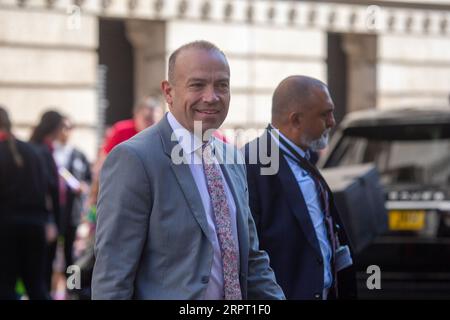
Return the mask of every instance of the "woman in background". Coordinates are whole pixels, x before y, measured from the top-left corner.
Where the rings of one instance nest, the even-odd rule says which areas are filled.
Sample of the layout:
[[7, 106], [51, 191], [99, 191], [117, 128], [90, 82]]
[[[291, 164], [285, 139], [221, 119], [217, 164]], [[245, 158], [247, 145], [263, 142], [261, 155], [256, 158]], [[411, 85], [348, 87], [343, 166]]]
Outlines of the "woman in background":
[[46, 227], [46, 234], [48, 246], [46, 261], [46, 282], [49, 293], [52, 288], [53, 262], [56, 253], [58, 230], [61, 222], [60, 203], [59, 180], [58, 169], [53, 157], [54, 143], [60, 132], [63, 128], [64, 122], [64, 117], [56, 111], [50, 110], [43, 114], [38, 124], [35, 128], [29, 141], [38, 147], [45, 161], [47, 177], [49, 181], [50, 189], [49, 197], [47, 202], [48, 208], [51, 213], [50, 219]]
[[62, 216], [61, 215], [60, 232], [64, 238], [64, 248], [65, 268], [66, 271], [68, 266], [73, 265], [73, 246], [77, 228], [80, 223], [83, 211], [85, 207], [86, 197], [89, 191], [89, 185], [91, 181], [91, 172], [90, 165], [84, 153], [79, 150], [70, 143], [70, 137], [73, 127], [71, 121], [66, 117], [64, 117], [62, 130], [59, 133], [54, 144], [54, 150], [53, 155], [57, 165], [60, 176], [60, 205]]
[[29, 299], [36, 299], [45, 300], [50, 298], [45, 282], [46, 234], [45, 227], [50, 215], [46, 203], [46, 197], [49, 186], [44, 161], [39, 151], [30, 144], [18, 140], [11, 134], [11, 123], [5, 109], [0, 106], [0, 300], [10, 300], [19, 298], [15, 291], [17, 280], [22, 279]]

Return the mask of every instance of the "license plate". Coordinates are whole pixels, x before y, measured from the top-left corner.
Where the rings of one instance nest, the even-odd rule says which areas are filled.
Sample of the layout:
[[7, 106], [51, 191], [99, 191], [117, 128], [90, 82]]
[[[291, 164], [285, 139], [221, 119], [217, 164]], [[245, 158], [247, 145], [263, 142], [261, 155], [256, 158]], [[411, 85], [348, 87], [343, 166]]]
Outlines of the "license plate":
[[392, 231], [417, 231], [422, 230], [425, 226], [425, 211], [389, 211], [389, 229]]

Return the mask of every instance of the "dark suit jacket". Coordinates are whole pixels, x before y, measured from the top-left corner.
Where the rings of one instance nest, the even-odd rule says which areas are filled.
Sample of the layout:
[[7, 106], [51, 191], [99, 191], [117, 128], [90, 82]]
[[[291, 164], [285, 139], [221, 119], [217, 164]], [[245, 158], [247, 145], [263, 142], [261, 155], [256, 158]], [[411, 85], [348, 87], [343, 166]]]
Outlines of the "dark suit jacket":
[[46, 196], [50, 189], [49, 177], [46, 173], [46, 160], [39, 149], [28, 143], [17, 140], [15, 140], [16, 147], [23, 160], [23, 167], [18, 167], [15, 163], [9, 145], [9, 141], [0, 141], [0, 225], [8, 222], [40, 225], [44, 225], [49, 219], [50, 214], [46, 204]]
[[[80, 222], [81, 211], [83, 210], [83, 201], [85, 200], [83, 196], [76, 193], [68, 187], [66, 189], [66, 202], [65, 207], [61, 208], [62, 212], [61, 227], [64, 231], [68, 227], [76, 227]], [[73, 149], [71, 154], [66, 168], [78, 181], [83, 182], [90, 183], [92, 179], [91, 178], [91, 174], [90, 165], [85, 155], [80, 151], [76, 149]]]
[[[323, 283], [323, 260], [316, 235], [304, 198], [293, 173], [283, 155], [279, 151], [279, 169], [277, 174], [271, 175], [260, 175], [260, 169], [266, 166], [261, 163], [261, 154], [258, 148], [257, 163], [251, 163], [250, 150], [257, 150], [255, 145], [261, 143], [271, 156], [271, 147], [279, 148], [266, 130], [263, 136], [251, 142], [245, 146], [245, 153], [250, 202], [250, 206], [256, 225], [260, 241], [260, 248], [268, 252], [273, 270], [279, 283], [288, 299], [322, 299]], [[356, 286], [353, 268], [351, 267], [338, 273], [338, 292], [339, 298], [352, 298], [356, 296]], [[346, 234], [333, 201], [331, 200], [331, 213], [335, 223], [339, 224], [339, 239], [342, 245], [348, 243]], [[328, 298], [335, 297], [334, 290]]]

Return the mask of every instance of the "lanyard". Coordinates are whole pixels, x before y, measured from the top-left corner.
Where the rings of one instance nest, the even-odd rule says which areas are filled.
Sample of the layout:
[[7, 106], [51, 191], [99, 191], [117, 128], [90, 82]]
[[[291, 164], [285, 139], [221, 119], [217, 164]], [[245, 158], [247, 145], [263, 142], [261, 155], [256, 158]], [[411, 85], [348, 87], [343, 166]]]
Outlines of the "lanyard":
[[299, 166], [310, 174], [315, 182], [321, 190], [320, 191], [325, 193], [327, 192], [326, 183], [324, 179], [320, 173], [314, 165], [313, 165], [307, 160], [303, 157], [275, 130], [273, 128], [269, 123], [267, 130], [275, 136], [278, 140], [290, 153], [287, 152], [280, 147], [280, 151], [285, 155], [297, 163]]

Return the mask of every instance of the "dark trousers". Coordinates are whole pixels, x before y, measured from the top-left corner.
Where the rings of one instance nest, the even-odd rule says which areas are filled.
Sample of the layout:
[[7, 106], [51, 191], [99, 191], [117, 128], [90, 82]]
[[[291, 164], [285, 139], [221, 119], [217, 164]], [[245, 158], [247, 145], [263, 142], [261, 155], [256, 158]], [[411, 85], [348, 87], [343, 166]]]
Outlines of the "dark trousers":
[[0, 300], [14, 300], [18, 298], [15, 292], [16, 283], [18, 278], [21, 278], [25, 286], [28, 297], [32, 300], [45, 300], [50, 299], [45, 282], [45, 271], [46, 248], [45, 229], [44, 225], [37, 225], [22, 223], [0, 223]]
[[[73, 265], [73, 245], [75, 238], [77, 228], [72, 226], [65, 226], [62, 230], [62, 234], [61, 234], [64, 238], [64, 249], [65, 267], [64, 274], [66, 271], [68, 266]], [[48, 292], [51, 292], [52, 284], [53, 268], [53, 264], [55, 260], [56, 256], [57, 246], [58, 240], [47, 244], [46, 253], [45, 270], [46, 284]]]
[[46, 244], [45, 261], [45, 283], [47, 291], [48, 292], [50, 293], [52, 288], [53, 265], [56, 255], [57, 244], [57, 240], [54, 241]]
[[65, 265], [66, 267], [65, 272], [67, 271], [67, 267], [71, 265], [73, 265], [74, 261], [73, 260], [73, 246], [75, 239], [77, 227], [73, 226], [66, 226], [65, 230], [64, 231], [64, 245]]

